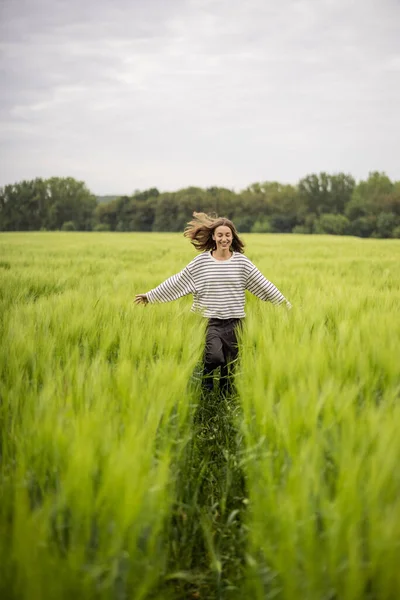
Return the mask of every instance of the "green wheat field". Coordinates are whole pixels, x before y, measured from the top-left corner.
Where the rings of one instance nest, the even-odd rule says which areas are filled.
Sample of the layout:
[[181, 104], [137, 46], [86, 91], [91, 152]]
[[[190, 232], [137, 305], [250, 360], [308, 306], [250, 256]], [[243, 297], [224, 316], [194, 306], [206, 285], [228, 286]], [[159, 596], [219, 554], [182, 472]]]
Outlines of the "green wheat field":
[[196, 254], [181, 234], [45, 233], [0, 234], [0, 597], [5, 600], [176, 600], [180, 599], [301, 600], [396, 600], [400, 593], [400, 241], [293, 235], [245, 235], [246, 254], [292, 303], [292, 312], [263, 302], [248, 294], [234, 397], [201, 397], [198, 376], [206, 321], [190, 312], [190, 296], [169, 304], [134, 306], [134, 294], [145, 292], [185, 266]]

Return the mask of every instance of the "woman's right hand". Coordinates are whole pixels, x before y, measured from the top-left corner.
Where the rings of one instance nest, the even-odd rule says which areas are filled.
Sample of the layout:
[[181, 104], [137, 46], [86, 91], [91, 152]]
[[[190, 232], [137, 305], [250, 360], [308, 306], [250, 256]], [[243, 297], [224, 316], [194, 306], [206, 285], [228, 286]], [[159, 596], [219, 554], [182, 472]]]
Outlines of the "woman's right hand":
[[137, 304], [142, 304], [147, 305], [148, 303], [148, 299], [146, 295], [147, 294], [139, 294], [135, 296], [134, 302]]

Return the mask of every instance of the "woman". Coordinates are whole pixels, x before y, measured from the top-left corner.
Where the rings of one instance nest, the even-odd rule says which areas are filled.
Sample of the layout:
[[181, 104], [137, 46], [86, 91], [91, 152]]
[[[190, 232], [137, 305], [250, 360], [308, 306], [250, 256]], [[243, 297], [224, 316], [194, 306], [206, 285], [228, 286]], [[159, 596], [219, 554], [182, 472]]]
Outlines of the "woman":
[[194, 299], [192, 311], [201, 313], [208, 321], [204, 357], [203, 388], [213, 390], [213, 371], [221, 366], [220, 390], [224, 393], [230, 392], [231, 368], [238, 355], [237, 331], [246, 316], [244, 310], [246, 289], [261, 299], [276, 304], [286, 304], [287, 308], [291, 308], [290, 304], [276, 287], [268, 281], [244, 254], [244, 245], [239, 236], [233, 223], [225, 218], [213, 218], [205, 214], [196, 212], [183, 233], [200, 253], [179, 273], [171, 277], [149, 292], [136, 295], [135, 302], [141, 304], [172, 301], [191, 293]]

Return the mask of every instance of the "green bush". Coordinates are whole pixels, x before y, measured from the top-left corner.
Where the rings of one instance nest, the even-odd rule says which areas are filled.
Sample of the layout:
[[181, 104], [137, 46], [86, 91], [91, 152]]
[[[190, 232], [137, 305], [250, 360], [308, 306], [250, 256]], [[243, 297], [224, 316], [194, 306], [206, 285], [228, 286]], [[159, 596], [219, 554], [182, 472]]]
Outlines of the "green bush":
[[322, 215], [318, 220], [315, 225], [315, 233], [337, 235], [344, 235], [348, 233], [349, 229], [349, 220], [344, 215], [327, 213]]
[[393, 237], [393, 232], [395, 227], [399, 225], [399, 217], [392, 212], [383, 212], [378, 215], [376, 223], [376, 231], [377, 237], [382, 238], [389, 238]]
[[399, 239], [400, 237], [400, 224], [393, 229], [393, 232], [392, 237], [395, 238]]
[[273, 230], [270, 221], [267, 219], [262, 219], [264, 220], [259, 220], [255, 222], [251, 229], [252, 234], [253, 233], [271, 233]]
[[95, 225], [93, 229], [93, 231], [98, 232], [105, 232], [110, 231], [110, 227], [108, 224], [100, 223], [96, 225]]
[[310, 232], [307, 226], [305, 225], [297, 225], [293, 228], [292, 233], [297, 234], [309, 234]]
[[367, 217], [359, 217], [357, 218], [349, 224], [349, 231], [350, 235], [354, 235], [354, 236], [366, 238], [370, 237], [376, 226], [376, 218], [373, 216], [369, 216]]
[[61, 228], [62, 231], [76, 231], [76, 225], [74, 221], [66, 221], [68, 222], [64, 222]]

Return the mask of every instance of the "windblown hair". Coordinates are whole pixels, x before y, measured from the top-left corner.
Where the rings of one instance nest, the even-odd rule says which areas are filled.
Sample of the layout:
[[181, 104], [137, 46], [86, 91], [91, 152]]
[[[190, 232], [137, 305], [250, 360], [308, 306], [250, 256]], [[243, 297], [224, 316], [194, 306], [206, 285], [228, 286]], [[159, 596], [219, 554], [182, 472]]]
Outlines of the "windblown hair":
[[188, 224], [184, 231], [184, 236], [190, 239], [192, 243], [198, 251], [204, 251], [216, 249], [216, 244], [212, 237], [213, 234], [216, 228], [220, 226], [226, 226], [230, 228], [232, 232], [232, 242], [231, 246], [232, 250], [240, 253], [244, 253], [244, 244], [240, 238], [234, 224], [229, 219], [221, 217], [214, 217], [205, 213], [201, 213], [193, 212], [193, 219]]

